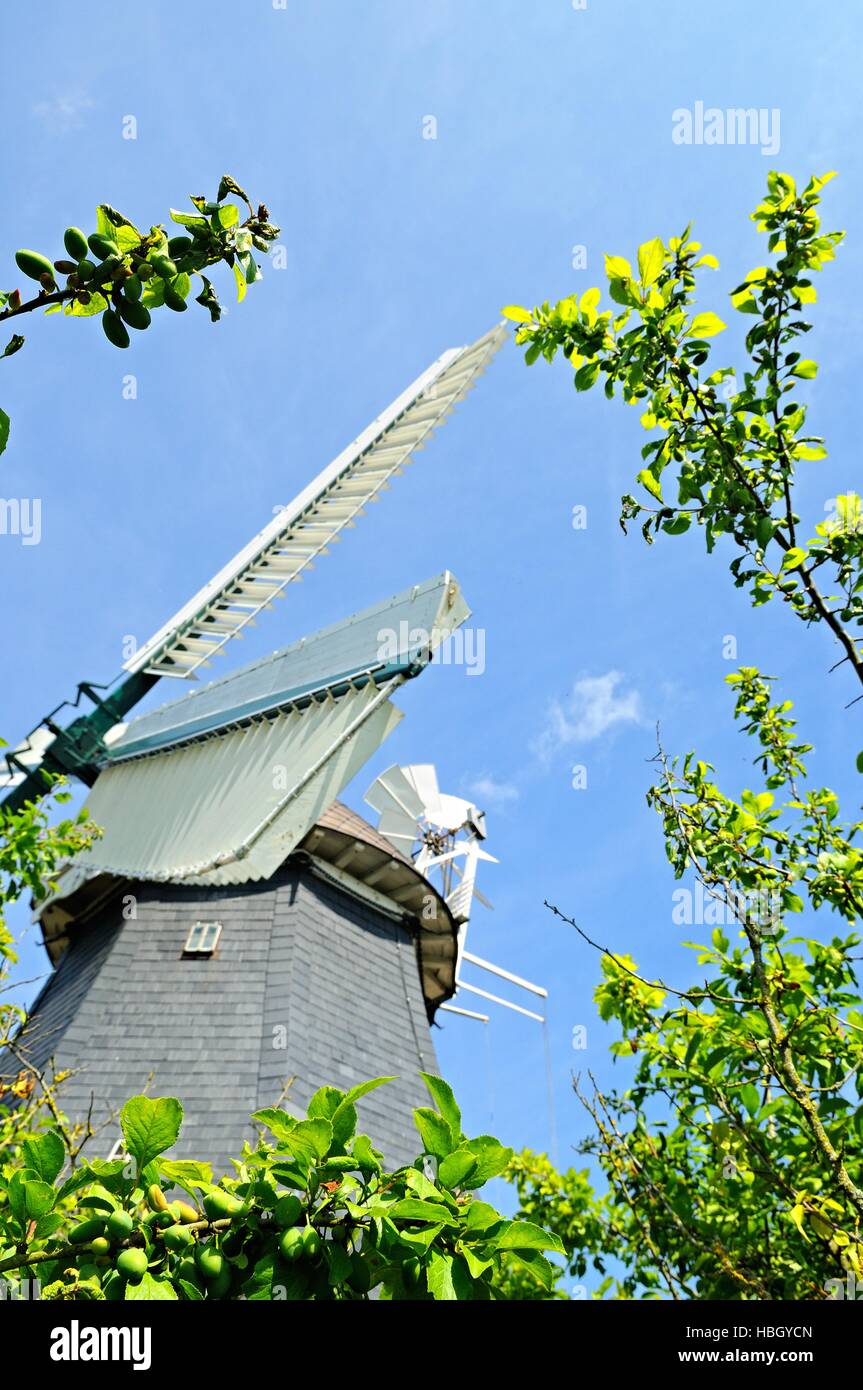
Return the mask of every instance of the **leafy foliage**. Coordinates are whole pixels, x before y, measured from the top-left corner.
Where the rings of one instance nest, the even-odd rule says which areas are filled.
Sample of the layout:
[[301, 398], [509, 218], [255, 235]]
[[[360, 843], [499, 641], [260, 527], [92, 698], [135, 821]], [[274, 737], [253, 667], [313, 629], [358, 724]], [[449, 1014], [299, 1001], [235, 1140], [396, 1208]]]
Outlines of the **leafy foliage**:
[[[267, 252], [279, 232], [263, 203], [254, 208], [244, 190], [227, 174], [221, 180], [214, 201], [202, 195], [191, 196], [192, 214], [170, 209], [170, 218], [182, 231], [170, 237], [161, 223], [141, 232], [125, 215], [105, 203], [96, 209], [96, 229], [89, 236], [77, 227], [68, 227], [63, 236], [66, 255], [53, 261], [40, 253], [22, 248], [15, 254], [18, 270], [41, 286], [37, 297], [23, 300], [20, 288], [0, 293], [0, 322], [36, 310], [82, 318], [100, 316], [106, 337], [117, 348], [127, 348], [131, 341], [129, 329], [143, 331], [151, 325], [151, 311], [164, 307], [179, 313], [185, 311], [197, 275], [201, 288], [195, 299], [216, 323], [222, 312], [218, 296], [205, 271], [224, 261], [233, 271], [239, 302], [245, 298], [247, 287], [262, 278], [254, 252]], [[7, 445], [10, 425], [8, 415], [0, 410], [0, 454]], [[26, 339], [15, 333], [0, 356], [7, 357], [19, 351]]]
[[25, 1270], [39, 1273], [43, 1298], [107, 1300], [366, 1300], [372, 1293], [384, 1300], [490, 1300], [502, 1296], [499, 1282], [508, 1263], [515, 1262], [536, 1287], [550, 1288], [555, 1274], [544, 1252], [564, 1253], [561, 1241], [531, 1221], [506, 1219], [476, 1195], [481, 1185], [505, 1170], [513, 1153], [488, 1136], [466, 1139], [452, 1090], [438, 1076], [424, 1076], [437, 1108], [414, 1111], [424, 1151], [413, 1165], [389, 1174], [367, 1135], [357, 1134], [356, 1101], [386, 1077], [344, 1091], [325, 1085], [311, 1099], [305, 1119], [274, 1107], [253, 1116], [273, 1137], [245, 1147], [233, 1178], [215, 1182], [209, 1164], [164, 1158], [179, 1136], [183, 1109], [175, 1098], [132, 1097], [120, 1112], [126, 1155], [111, 1161], [93, 1159], [64, 1179], [65, 1146], [52, 1129], [24, 1146], [23, 1164], [4, 1164], [0, 1170], [0, 1276]]
[[[602, 978], [595, 995], [600, 1017], [620, 1028], [611, 1053], [636, 1065], [632, 1083], [606, 1094], [576, 1078], [574, 1087], [594, 1124], [580, 1151], [595, 1158], [608, 1183], [603, 1195], [592, 1194], [586, 1172], [556, 1173], [544, 1157], [525, 1153], [509, 1168], [522, 1208], [562, 1236], [574, 1275], [590, 1265], [604, 1277], [597, 1296], [720, 1299], [812, 1299], [840, 1296], [846, 1280], [863, 1280], [863, 1013], [857, 976], [863, 889], [860, 821], [843, 822], [835, 792], [806, 785], [808, 744], [798, 740], [790, 700], [775, 700], [769, 679], [747, 666], [729, 677], [741, 730], [753, 741], [761, 785], [731, 797], [715, 780], [713, 767], [695, 754], [669, 759], [660, 745], [648, 803], [660, 817], [674, 877], [703, 886], [709, 940], [692, 945], [703, 978], [685, 991], [641, 976], [633, 958], [594, 943], [572, 917], [551, 909], [602, 952]], [[806, 406], [796, 392], [818, 369], [794, 344], [811, 327], [800, 315], [817, 297], [810, 275], [832, 259], [841, 233], [821, 233], [816, 209], [827, 174], [798, 191], [791, 176], [773, 173], [754, 218], [776, 260], [749, 273], [731, 294], [733, 308], [752, 317], [742, 389], [732, 367], [713, 367], [710, 341], [726, 327], [713, 311], [693, 312], [696, 271], [718, 265], [689, 234], [640, 246], [637, 273], [623, 257], [606, 257], [610, 297], [623, 311], [599, 310], [599, 290], [531, 310], [509, 306], [529, 363], [562, 350], [574, 369], [576, 390], [587, 390], [603, 377], [608, 398], [619, 388], [651, 434], [638, 476], [648, 500], [623, 497], [622, 524], [642, 516], [645, 539], [703, 526], [708, 553], [723, 536], [733, 549], [731, 574], [758, 607], [778, 595], [806, 625], [826, 623], [858, 678], [863, 680], [858, 631], [863, 613], [861, 502], [853, 493], [837, 499], [836, 516], [802, 544], [793, 496], [799, 464], [824, 458], [823, 441], [806, 432]], [[833, 929], [792, 933], [788, 919], [823, 921], [829, 912]], [[607, 1274], [610, 1256], [622, 1263], [623, 1275]]]
[[572, 366], [578, 392], [602, 382], [609, 399], [619, 388], [626, 402], [641, 409], [641, 424], [652, 436], [642, 449], [642, 466], [636, 477], [647, 498], [623, 497], [622, 527], [641, 517], [644, 537], [651, 543], [657, 534], [682, 535], [694, 524], [702, 527], [708, 552], [721, 536], [731, 539], [735, 552], [730, 564], [736, 586], [746, 588], [759, 606], [778, 596], [804, 624], [826, 623], [858, 678], [863, 682], [859, 629], [863, 620], [863, 510], [854, 492], [838, 498], [834, 517], [817, 525], [810, 540], [802, 539], [792, 494], [799, 466], [826, 458], [824, 439], [809, 432], [800, 385], [816, 377], [817, 362], [802, 355], [799, 341], [812, 327], [803, 315], [818, 296], [811, 276], [833, 260], [843, 232], [822, 232], [817, 211], [821, 190], [834, 174], [813, 177], [800, 192], [790, 174], [772, 172], [766, 194], [752, 215], [759, 231], [767, 234], [772, 263], [753, 268], [730, 293], [731, 309], [752, 319], [744, 341], [749, 360], [740, 383], [734, 365], [714, 365], [712, 340], [727, 327], [714, 311], [693, 313], [697, 274], [719, 264], [691, 235], [691, 226], [665, 244], [657, 237], [639, 247], [637, 271], [621, 256], [605, 257], [609, 297], [621, 310], [601, 309], [599, 288], [531, 310], [511, 305], [503, 312], [517, 324], [516, 341], [526, 345], [526, 361], [552, 360], [560, 350]]

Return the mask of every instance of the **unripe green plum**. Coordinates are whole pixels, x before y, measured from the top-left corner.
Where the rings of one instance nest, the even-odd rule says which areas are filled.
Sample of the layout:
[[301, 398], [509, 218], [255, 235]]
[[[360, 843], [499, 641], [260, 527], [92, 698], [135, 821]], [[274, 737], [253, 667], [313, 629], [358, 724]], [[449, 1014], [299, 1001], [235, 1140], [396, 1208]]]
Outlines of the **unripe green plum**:
[[139, 1248], [129, 1248], [121, 1251], [116, 1260], [116, 1269], [124, 1279], [132, 1283], [139, 1283], [147, 1270], [148, 1260], [146, 1251]]
[[280, 1227], [285, 1228], [295, 1225], [302, 1215], [302, 1204], [299, 1198], [293, 1193], [286, 1193], [279, 1198], [274, 1209], [274, 1216], [277, 1223]]

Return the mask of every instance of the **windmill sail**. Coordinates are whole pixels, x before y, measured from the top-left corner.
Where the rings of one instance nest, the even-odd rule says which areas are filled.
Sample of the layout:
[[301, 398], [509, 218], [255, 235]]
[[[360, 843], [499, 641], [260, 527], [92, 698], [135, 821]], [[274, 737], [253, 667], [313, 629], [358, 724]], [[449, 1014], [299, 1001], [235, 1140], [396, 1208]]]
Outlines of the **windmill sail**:
[[504, 340], [505, 330], [498, 325], [470, 346], [447, 351], [286, 507], [127, 662], [124, 669], [187, 679], [286, 591], [287, 585], [301, 578], [347, 527], [352, 527], [370, 502], [375, 502], [416, 451], [421, 449], [474, 384]]
[[[159, 882], [218, 885], [268, 879], [394, 728], [402, 716], [388, 698], [401, 684], [419, 674], [431, 660], [434, 648], [467, 619], [469, 611], [455, 577], [447, 572], [190, 694], [138, 718], [110, 739], [107, 758], [86, 805], [104, 837], [58, 873], [58, 894], [67, 896], [85, 881], [102, 874]], [[382, 651], [382, 632], [403, 633], [396, 650]]]
[[[126, 662], [119, 677], [108, 686], [80, 683], [75, 699], [58, 705], [5, 759], [5, 772], [0, 775], [1, 806], [11, 811], [44, 794], [46, 776], [71, 775], [92, 786], [107, 755], [106, 738], [163, 675], [195, 680], [200, 669], [301, 577], [383, 491], [471, 389], [505, 339], [505, 329], [500, 324], [471, 345], [448, 350], [182, 608]], [[63, 711], [79, 711], [85, 698], [93, 707], [77, 713], [65, 727], [58, 722]]]

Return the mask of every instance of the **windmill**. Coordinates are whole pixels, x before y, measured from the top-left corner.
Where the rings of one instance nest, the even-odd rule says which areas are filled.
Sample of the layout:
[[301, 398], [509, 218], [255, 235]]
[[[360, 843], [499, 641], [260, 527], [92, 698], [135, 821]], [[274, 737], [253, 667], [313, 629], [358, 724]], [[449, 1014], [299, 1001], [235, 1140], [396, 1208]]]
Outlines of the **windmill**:
[[[56, 707], [7, 755], [0, 785], [4, 808], [15, 809], [38, 796], [57, 773], [72, 776], [89, 786], [88, 808], [105, 834], [91, 849], [62, 867], [38, 917], [53, 970], [17, 1041], [37, 1070], [53, 1063], [68, 1073], [63, 1102], [71, 1116], [111, 1111], [151, 1076], [156, 1090], [181, 1096], [187, 1116], [179, 1151], [225, 1165], [248, 1135], [248, 1114], [278, 1097], [287, 1109], [303, 1104], [322, 1083], [349, 1085], [368, 1076], [398, 1073], [401, 1080], [367, 1097], [363, 1119], [392, 1163], [414, 1157], [405, 1117], [421, 1099], [420, 1070], [436, 1069], [429, 1022], [455, 993], [467, 919], [484, 830], [478, 813], [455, 824], [462, 802], [437, 795], [449, 861], [429, 852], [417, 860], [342, 804], [338, 797], [402, 717], [390, 697], [427, 668], [439, 647], [470, 615], [459, 584], [447, 571], [206, 685], [199, 675], [300, 580], [384, 492], [473, 386], [506, 336], [500, 325], [467, 347], [447, 351], [135, 653], [109, 685], [81, 682], [73, 699]], [[162, 679], [192, 687], [180, 698], [127, 719]], [[443, 868], [442, 889], [428, 876]]]

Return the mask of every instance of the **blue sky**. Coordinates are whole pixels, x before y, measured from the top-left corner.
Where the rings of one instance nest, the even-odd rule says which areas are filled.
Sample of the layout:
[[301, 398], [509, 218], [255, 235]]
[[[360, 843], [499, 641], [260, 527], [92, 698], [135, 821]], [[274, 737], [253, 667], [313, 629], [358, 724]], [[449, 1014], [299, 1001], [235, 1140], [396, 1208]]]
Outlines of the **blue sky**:
[[[43, 5], [50, 60], [23, 11], [7, 15], [3, 93], [6, 202], [0, 258], [11, 284], [14, 249], [23, 244], [58, 255], [64, 225], [91, 226], [96, 203], [105, 199], [145, 225], [231, 172], [280, 222], [288, 260], [213, 327], [203, 311], [157, 321], [121, 355], [90, 321], [28, 319], [26, 349], [3, 366], [2, 402], [14, 422], [0, 493], [42, 500], [41, 544], [0, 535], [4, 630], [3, 735], [16, 739], [82, 679], [107, 680], [119, 670], [124, 635], [143, 640], [445, 348], [477, 338], [509, 302], [530, 303], [600, 284], [603, 251], [631, 255], [639, 241], [677, 233], [691, 217], [722, 269], [704, 282], [704, 307], [724, 313], [725, 296], [765, 250], [748, 218], [771, 166], [802, 175], [838, 168], [824, 203], [825, 225], [849, 231], [836, 265], [822, 277], [809, 350], [821, 363], [811, 417], [828, 439], [830, 460], [810, 466], [800, 492], [805, 519], [815, 526], [829, 498], [859, 482], [854, 408], [860, 349], [849, 306], [861, 272], [858, 7], [844, 2], [817, 13], [771, 0], [718, 6], [519, 0], [288, 0], [282, 9], [265, 0], [106, 7]], [[613, 1081], [609, 1032], [594, 1016], [599, 960], [542, 907], [546, 897], [576, 917], [592, 935], [680, 985], [691, 975], [672, 914], [673, 887], [657, 823], [644, 804], [657, 719], [669, 750], [699, 748], [734, 791], [752, 783], [748, 751], [731, 726], [723, 637], [736, 636], [739, 659], [780, 677], [816, 750], [815, 777], [836, 785], [854, 813], [858, 714], [843, 709], [854, 693], [824, 636], [804, 633], [778, 608], [753, 614], [718, 557], [708, 562], [697, 534], [648, 548], [617, 528], [618, 497], [631, 488], [643, 435], [635, 412], [600, 396], [576, 397], [565, 366], [527, 368], [509, 343], [481, 385], [381, 504], [230, 660], [243, 662], [448, 567], [458, 576], [487, 642], [483, 676], [441, 665], [399, 696], [408, 717], [346, 798], [359, 809], [367, 781], [390, 762], [436, 762], [442, 787], [485, 801], [495, 865], [481, 877], [496, 910], [475, 913], [471, 949], [549, 987], [555, 1104], [561, 1160], [586, 1129], [569, 1084], [574, 1065]], [[461, 1095], [469, 1127], [544, 1149], [550, 1144], [541, 1029], [516, 1015], [493, 1009], [487, 1057], [478, 1025], [450, 1018], [436, 1035], [440, 1065]], [[671, 113], [696, 104], [779, 110], [779, 153], [766, 157], [758, 146], [675, 145]], [[730, 324], [721, 361], [741, 362], [737, 323]], [[22, 970], [35, 975], [45, 958], [28, 942]], [[587, 1051], [572, 1051], [573, 1026], [587, 1025]], [[123, 375], [136, 375], [137, 400], [123, 399]], [[573, 506], [587, 507], [587, 529], [572, 529]], [[587, 768], [587, 788], [572, 789], [574, 764]], [[587, 269], [573, 268], [574, 247], [586, 248]], [[137, 139], [122, 138], [126, 116], [136, 119]]]

